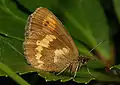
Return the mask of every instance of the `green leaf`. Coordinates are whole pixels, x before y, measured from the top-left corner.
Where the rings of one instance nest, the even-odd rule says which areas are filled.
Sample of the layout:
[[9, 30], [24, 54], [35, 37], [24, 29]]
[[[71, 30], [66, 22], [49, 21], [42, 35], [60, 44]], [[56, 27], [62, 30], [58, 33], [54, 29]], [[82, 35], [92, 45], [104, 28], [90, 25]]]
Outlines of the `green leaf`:
[[[0, 33], [1, 33], [7, 36], [19, 39], [19, 40], [23, 40], [24, 38], [24, 33], [23, 35], [24, 31], [24, 27], [26, 22], [26, 18], [28, 18], [24, 16], [26, 15], [24, 14], [18, 10], [15, 4], [9, 0], [1, 0], [0, 3], [1, 3], [0, 6], [0, 15], [1, 13], [0, 20]], [[17, 29], [17, 33], [16, 31]]]
[[[63, 22], [66, 27], [72, 36], [77, 40], [79, 40], [83, 42], [92, 48], [96, 47], [96, 45], [100, 42], [104, 40], [108, 40], [105, 42], [98, 46], [96, 49], [100, 54], [103, 58], [107, 59], [111, 58], [109, 50], [110, 50], [109, 42], [108, 37], [109, 39], [109, 29], [106, 18], [105, 18], [103, 10], [98, 0], [74, 0], [76, 1], [70, 0], [52, 0], [48, 3], [47, 4], [48, 0], [36, 0], [32, 1], [26, 0], [20, 0], [20, 3], [31, 11], [33, 12], [37, 7], [45, 7], [49, 9], [57, 15], [59, 19], [63, 20]], [[52, 80], [56, 80], [61, 79], [62, 82], [67, 81], [71, 79], [71, 77], [61, 75], [57, 76], [51, 73], [36, 70], [26, 63], [24, 57], [22, 44], [24, 40], [24, 29], [28, 15], [27, 15], [22, 11], [19, 10], [14, 2], [10, 0], [1, 0], [0, 3], [0, 61], [7, 65], [10, 68], [14, 71], [18, 73], [25, 73], [35, 71], [39, 72], [39, 75], [44, 77], [47, 81]], [[91, 77], [88, 71], [83, 68], [81, 68], [78, 72], [76, 78], [75, 76], [74, 81], [78, 82], [82, 82], [86, 83], [93, 79], [92, 75]], [[88, 53], [88, 51], [86, 47], [81, 44], [76, 44], [78, 47], [80, 52], [84, 54], [84, 53]], [[95, 67], [101, 66], [97, 68], [104, 68], [104, 65], [99, 64], [98, 62]], [[92, 73], [100, 74], [102, 72], [92, 71]], [[7, 75], [2, 71], [0, 71], [0, 75]], [[89, 63], [88, 68], [92, 66], [92, 63]], [[107, 75], [104, 74], [102, 75], [112, 78]], [[99, 80], [98, 75], [97, 79]], [[94, 67], [90, 69], [95, 68]], [[104, 77], [99, 77], [102, 78]]]
[[[0, 62], [2, 62], [7, 65], [9, 66], [7, 67], [9, 67], [14, 71], [19, 73], [20, 72], [25, 73], [27, 71], [32, 71], [32, 68], [26, 63], [23, 55], [22, 42], [23, 41], [19, 41], [15, 39], [9, 38], [7, 38], [0, 36]], [[0, 71], [0, 75], [3, 75], [5, 74], [2, 74]]]

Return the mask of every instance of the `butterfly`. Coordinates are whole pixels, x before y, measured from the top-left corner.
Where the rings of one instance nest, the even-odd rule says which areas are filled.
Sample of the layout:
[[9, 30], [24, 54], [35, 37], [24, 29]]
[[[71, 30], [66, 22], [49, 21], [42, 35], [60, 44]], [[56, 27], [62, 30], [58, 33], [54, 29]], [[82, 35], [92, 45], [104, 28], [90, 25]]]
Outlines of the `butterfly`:
[[24, 50], [25, 58], [27, 59], [28, 63], [30, 63], [32, 67], [45, 71], [52, 72], [57, 72], [59, 75], [67, 69], [69, 69], [71, 73], [73, 73], [75, 78], [76, 74], [76, 73], [78, 69], [81, 65], [86, 63], [86, 62], [90, 59], [82, 56], [79, 56], [79, 53], [77, 48], [73, 40], [59, 19], [50, 11], [46, 8], [39, 7], [41, 8], [37, 8], [34, 13], [31, 14], [28, 18], [27, 24], [25, 28], [25, 33]]

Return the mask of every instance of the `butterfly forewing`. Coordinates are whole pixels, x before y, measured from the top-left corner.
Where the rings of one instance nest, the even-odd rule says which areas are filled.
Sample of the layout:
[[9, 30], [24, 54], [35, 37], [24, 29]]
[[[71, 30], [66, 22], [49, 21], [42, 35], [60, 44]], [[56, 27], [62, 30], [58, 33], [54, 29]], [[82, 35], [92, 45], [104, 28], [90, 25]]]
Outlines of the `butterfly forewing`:
[[54, 14], [49, 11], [48, 9], [44, 8], [37, 8], [35, 12], [29, 16], [28, 21], [26, 27], [25, 39], [24, 44], [24, 53], [27, 60], [32, 66], [38, 69], [40, 69], [46, 71], [50, 71], [59, 72], [61, 71], [68, 66], [69, 67], [70, 65], [74, 67], [71, 68], [74, 73], [76, 66], [77, 68], [78, 62], [78, 51], [72, 39], [68, 33], [65, 29], [61, 22], [56, 18]]

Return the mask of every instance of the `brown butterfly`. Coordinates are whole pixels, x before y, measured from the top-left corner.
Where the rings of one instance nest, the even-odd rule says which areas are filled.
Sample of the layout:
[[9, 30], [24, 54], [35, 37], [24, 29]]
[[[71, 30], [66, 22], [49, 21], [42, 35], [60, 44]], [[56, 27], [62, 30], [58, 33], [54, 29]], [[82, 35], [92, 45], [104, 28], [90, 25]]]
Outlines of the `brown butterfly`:
[[76, 72], [77, 72], [79, 66], [80, 66], [89, 60], [90, 59], [85, 57], [79, 56], [78, 50], [76, 46], [68, 32], [66, 31], [64, 26], [63, 25], [57, 18], [54, 14], [47, 9], [45, 8], [37, 8], [34, 13], [29, 16], [25, 31], [26, 31], [25, 35], [24, 48], [24, 53], [26, 58], [28, 62], [29, 63], [35, 68], [46, 71], [51, 72], [58, 72], [58, 74], [59, 74], [66, 70], [67, 68], [71, 70], [69, 71], [72, 73], [74, 73], [74, 77], [76, 76]]

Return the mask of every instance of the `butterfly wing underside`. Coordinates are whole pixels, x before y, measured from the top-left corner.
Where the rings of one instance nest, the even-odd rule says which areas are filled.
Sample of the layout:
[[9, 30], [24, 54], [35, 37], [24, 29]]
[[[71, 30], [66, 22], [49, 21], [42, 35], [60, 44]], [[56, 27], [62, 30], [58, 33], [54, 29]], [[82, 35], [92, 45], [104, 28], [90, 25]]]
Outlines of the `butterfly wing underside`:
[[78, 65], [78, 62], [76, 64], [76, 61], [78, 61], [78, 57], [78, 51], [72, 39], [68, 33], [65, 29], [61, 22], [56, 18], [54, 14], [49, 11], [48, 9], [44, 8], [37, 8], [35, 12], [29, 16], [28, 21], [26, 27], [25, 39], [24, 44], [24, 53], [26, 58], [28, 62], [29, 63], [34, 67], [38, 69], [40, 69], [46, 71], [50, 71], [59, 72], [71, 64], [72, 64], [72, 67], [73, 73]]

